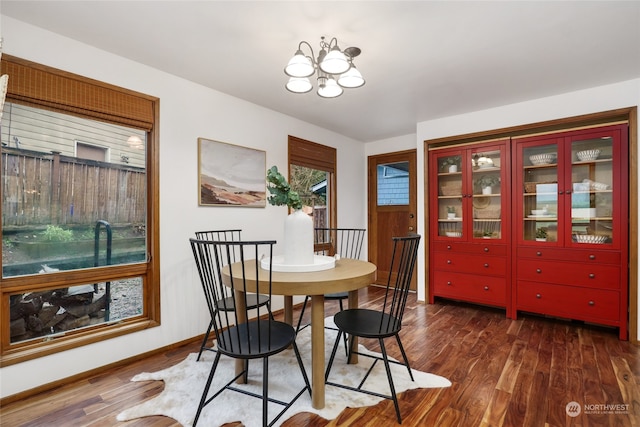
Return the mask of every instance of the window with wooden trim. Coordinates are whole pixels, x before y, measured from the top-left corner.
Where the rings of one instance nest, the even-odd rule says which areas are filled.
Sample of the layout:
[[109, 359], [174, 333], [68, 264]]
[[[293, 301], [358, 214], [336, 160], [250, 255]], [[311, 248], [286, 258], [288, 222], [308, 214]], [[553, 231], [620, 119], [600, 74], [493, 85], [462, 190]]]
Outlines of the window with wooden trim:
[[289, 135], [288, 143], [289, 161], [289, 181], [293, 189], [300, 194], [306, 209], [310, 210], [314, 221], [314, 227], [335, 227], [337, 222], [336, 183], [337, 156], [336, 149]]
[[4, 366], [158, 325], [160, 318], [159, 292], [158, 177], [157, 127], [159, 99], [3, 54], [0, 72], [9, 76], [0, 125], [2, 164], [2, 224], [2, 273], [0, 277], [0, 364]]

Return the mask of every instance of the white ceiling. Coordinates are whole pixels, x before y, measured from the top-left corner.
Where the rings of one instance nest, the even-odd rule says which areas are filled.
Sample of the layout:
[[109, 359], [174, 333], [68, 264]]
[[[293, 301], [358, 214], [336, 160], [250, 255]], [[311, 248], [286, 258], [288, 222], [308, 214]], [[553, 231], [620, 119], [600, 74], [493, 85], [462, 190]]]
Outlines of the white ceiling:
[[[640, 77], [640, 1], [494, 1], [490, 2], [428, 1], [279, 1], [0, 1], [1, 14], [51, 31], [317, 125], [364, 142], [414, 133], [419, 122]], [[320, 37], [337, 37], [340, 47], [357, 46], [363, 51], [355, 62], [367, 82], [363, 88], [348, 90], [338, 99], [322, 99], [313, 92], [301, 95], [290, 93], [283, 87], [287, 80], [282, 70], [302, 39], [308, 41], [316, 52]], [[11, 40], [4, 37], [5, 52], [10, 53]]]

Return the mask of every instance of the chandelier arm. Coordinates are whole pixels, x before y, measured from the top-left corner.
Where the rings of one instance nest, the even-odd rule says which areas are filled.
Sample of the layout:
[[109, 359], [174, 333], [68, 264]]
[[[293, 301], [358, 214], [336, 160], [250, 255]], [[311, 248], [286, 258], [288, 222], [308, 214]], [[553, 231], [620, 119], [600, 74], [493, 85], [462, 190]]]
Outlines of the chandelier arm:
[[335, 40], [335, 44], [336, 48], [338, 46], [338, 42], [336, 37], [333, 37], [330, 41], [328, 45], [327, 46], [328, 50], [330, 50], [333, 43]]
[[307, 58], [310, 58], [312, 63], [315, 67], [316, 60], [315, 62], [315, 55], [312, 47], [308, 42], [303, 40], [299, 43], [298, 50], [301, 50], [302, 52], [302, 45], [304, 44], [309, 48], [311, 52], [311, 56]]

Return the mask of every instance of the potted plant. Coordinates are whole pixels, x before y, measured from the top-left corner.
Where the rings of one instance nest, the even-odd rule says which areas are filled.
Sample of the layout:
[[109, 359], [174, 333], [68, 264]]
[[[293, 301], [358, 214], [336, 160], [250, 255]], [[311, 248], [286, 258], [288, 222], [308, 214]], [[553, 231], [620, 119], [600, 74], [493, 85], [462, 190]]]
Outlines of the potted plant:
[[547, 228], [545, 227], [541, 227], [536, 229], [535, 237], [536, 241], [546, 241], [548, 233], [547, 232]]
[[450, 219], [455, 219], [456, 215], [455, 208], [454, 206], [447, 206], [447, 218]]
[[447, 157], [443, 160], [441, 165], [442, 169], [447, 171], [450, 173], [455, 173], [457, 172], [461, 162], [461, 160], [460, 156], [451, 156]]
[[494, 175], [484, 175], [475, 181], [476, 185], [480, 187], [483, 195], [492, 194], [492, 187], [500, 183], [498, 176]]

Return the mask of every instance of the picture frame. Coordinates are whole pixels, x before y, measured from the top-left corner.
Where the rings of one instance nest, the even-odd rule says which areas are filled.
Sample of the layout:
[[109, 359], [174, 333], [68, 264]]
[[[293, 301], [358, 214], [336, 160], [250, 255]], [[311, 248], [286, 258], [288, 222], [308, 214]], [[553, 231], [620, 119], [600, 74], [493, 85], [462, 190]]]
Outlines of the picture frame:
[[241, 146], [204, 138], [198, 138], [198, 200], [200, 206], [249, 207], [266, 207], [266, 151]]

